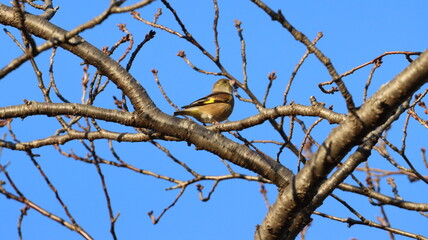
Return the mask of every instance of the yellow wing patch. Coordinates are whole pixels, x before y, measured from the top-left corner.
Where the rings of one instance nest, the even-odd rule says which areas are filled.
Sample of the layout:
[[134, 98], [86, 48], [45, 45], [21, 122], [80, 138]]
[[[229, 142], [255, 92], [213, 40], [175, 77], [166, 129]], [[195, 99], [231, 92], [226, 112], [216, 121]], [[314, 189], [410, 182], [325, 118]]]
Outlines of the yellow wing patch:
[[206, 104], [214, 103], [216, 100], [215, 98], [210, 98], [206, 101], [203, 102]]

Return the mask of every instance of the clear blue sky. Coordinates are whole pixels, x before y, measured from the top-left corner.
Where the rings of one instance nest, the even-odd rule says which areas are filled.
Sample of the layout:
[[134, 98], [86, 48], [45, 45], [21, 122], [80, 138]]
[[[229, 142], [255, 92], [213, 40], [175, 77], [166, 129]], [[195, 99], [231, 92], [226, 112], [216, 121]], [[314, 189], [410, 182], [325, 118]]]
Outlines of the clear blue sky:
[[[176, 205], [166, 213], [157, 225], [152, 225], [147, 213], [152, 210], [156, 216], [173, 201], [178, 191], [164, 191], [171, 183], [122, 169], [103, 166], [115, 213], [121, 212], [115, 228], [119, 239], [252, 239], [256, 225], [261, 223], [267, 211], [257, 183], [238, 180], [221, 182], [209, 202], [200, 202], [195, 186], [190, 186]], [[368, 61], [387, 51], [424, 51], [427, 45], [426, 14], [428, 2], [420, 0], [408, 1], [265, 1], [274, 9], [281, 9], [285, 17], [299, 30], [312, 40], [320, 31], [325, 35], [317, 45], [332, 61], [339, 74]], [[219, 0], [220, 16], [218, 28], [222, 63], [235, 78], [242, 79], [240, 45], [233, 19], [241, 20], [247, 48], [249, 86], [259, 99], [263, 98], [269, 72], [275, 71], [278, 76], [267, 102], [267, 108], [282, 104], [282, 94], [293, 69], [307, 49], [293, 39], [290, 34], [249, 1], [229, 1]], [[175, 110], [162, 98], [150, 71], [157, 68], [159, 77], [169, 97], [180, 107], [209, 92], [212, 84], [218, 77], [197, 73], [175, 54], [184, 49], [188, 58], [197, 66], [205, 70], [217, 72], [217, 68], [194, 47], [176, 36], [155, 29], [157, 36], [144, 47], [134, 63], [131, 73], [146, 89], [158, 107], [168, 114]], [[111, 239], [106, 203], [95, 167], [60, 156], [50, 146], [33, 150], [42, 156], [38, 160], [81, 226], [96, 239]], [[65, 214], [25, 153], [4, 150], [0, 156], [0, 163], [9, 162], [8, 170], [24, 194], [43, 207], [65, 218]], [[309, 105], [309, 95], [343, 113], [344, 102], [337, 93], [333, 96], [322, 94], [316, 84], [330, 80], [326, 69], [312, 55], [301, 68], [287, 100]], [[138, 167], [184, 180], [192, 177], [151, 144], [145, 143], [113, 143], [122, 159]], [[190, 32], [209, 52], [214, 53], [212, 24], [214, 11], [212, 1], [170, 1]], [[37, 80], [29, 63], [0, 81], [0, 107], [22, 103], [23, 99], [43, 101], [43, 96], [37, 88]], [[98, 47], [111, 46], [123, 36], [115, 24], [124, 23], [135, 38], [135, 47], [152, 28], [134, 19], [128, 14], [113, 15], [103, 24], [80, 34], [89, 42]], [[59, 48], [54, 66], [55, 78], [59, 88], [70, 101], [81, 102], [82, 61]], [[358, 226], [347, 228], [345, 224], [315, 217], [306, 239], [388, 239], [387, 233]], [[61, 7], [51, 22], [65, 29], [70, 30], [100, 14], [107, 6], [108, 1], [54, 1]], [[202, 174], [213, 175], [227, 174], [227, 170], [217, 156], [189, 148], [186, 143], [159, 142], [170, 149], [173, 155]], [[23, 222], [23, 239], [82, 239], [76, 234], [33, 211], [29, 211]], [[51, 136], [59, 126], [54, 118], [30, 117], [13, 121], [13, 130], [22, 142]], [[416, 213], [385, 207], [393, 227], [428, 236], [427, 220]], [[17, 223], [22, 205], [0, 196], [0, 230], [2, 239], [17, 239]], [[419, 148], [428, 148], [425, 129], [412, 119], [407, 146], [408, 155], [417, 169], [423, 169]], [[376, 74], [368, 94], [373, 93], [382, 84], [390, 80], [408, 64], [403, 56], [388, 56]], [[410, 201], [427, 203], [426, 185], [419, 182], [409, 184], [405, 177], [399, 176], [396, 181], [406, 187], [398, 188], [402, 197]], [[380, 209], [371, 208], [366, 198], [337, 191], [335, 192], [371, 220], [376, 221]], [[159, 1], [158, 1], [139, 11], [143, 18], [151, 20], [160, 6], [164, 11], [158, 23], [179, 31], [174, 19]], [[361, 104], [363, 87], [371, 68], [367, 68], [346, 79], [346, 83], [352, 93], [357, 104]], [[21, 54], [6, 34], [0, 34], [0, 66], [4, 66]], [[263, 140], [271, 139], [280, 141], [280, 137], [266, 124], [243, 132], [247, 138]], [[344, 218], [355, 217], [335, 200], [327, 199], [320, 211]], [[104, 94], [96, 101], [95, 106], [114, 108], [112, 96], [121, 97], [115, 86], [110, 85]], [[230, 121], [239, 120], [256, 113], [256, 109], [248, 103], [238, 102]], [[36, 58], [47, 83], [50, 52], [45, 52]], [[333, 126], [323, 122], [314, 132], [315, 139], [321, 143]], [[393, 143], [399, 145], [402, 137], [402, 118], [390, 133]], [[114, 160], [105, 140], [96, 143], [99, 152], [106, 160]], [[287, 150], [280, 161], [296, 172], [296, 158]], [[86, 152], [79, 142], [65, 144], [62, 148], [84, 156]], [[374, 167], [392, 169], [378, 154], [373, 154], [370, 163]], [[269, 145], [256, 145], [274, 158], [279, 147]], [[133, 132], [135, 130], [102, 122], [101, 126], [117, 131]], [[272, 204], [275, 199], [276, 188], [268, 185], [268, 196]], [[299, 146], [302, 140], [302, 132], [296, 129], [294, 144]], [[392, 195], [388, 185], [382, 181], [383, 193]], [[113, 57], [117, 59], [127, 46], [122, 46]], [[213, 183], [203, 182], [206, 195]], [[232, 165], [236, 171], [246, 174], [252, 173]], [[303, 118], [308, 126], [317, 119]], [[9, 5], [9, 1], [0, 0], [4, 4]], [[0, 180], [4, 180], [4, 175], [0, 174]], [[398, 235], [396, 239], [407, 239]], [[356, 174], [363, 180], [363, 174]]]

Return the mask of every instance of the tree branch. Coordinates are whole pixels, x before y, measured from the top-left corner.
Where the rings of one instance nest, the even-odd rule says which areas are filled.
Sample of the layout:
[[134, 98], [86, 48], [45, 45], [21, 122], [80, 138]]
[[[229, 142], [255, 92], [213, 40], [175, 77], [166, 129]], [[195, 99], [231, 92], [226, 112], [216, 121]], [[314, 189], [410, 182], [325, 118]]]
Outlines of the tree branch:
[[[279, 195], [275, 203], [270, 209], [262, 224], [256, 233], [256, 238], [261, 239], [294, 239], [299, 232], [309, 221], [311, 213], [307, 212], [304, 216], [296, 217], [303, 207], [310, 203], [324, 180], [331, 171], [353, 147], [361, 143], [367, 134], [383, 124], [397, 109], [401, 104], [412, 96], [416, 90], [428, 81], [428, 50], [417, 59], [391, 81], [381, 87], [371, 98], [367, 100], [355, 114], [351, 114], [337, 127], [333, 130], [322, 145], [314, 155], [296, 176], [291, 184], [283, 191]], [[293, 231], [289, 231], [291, 225], [296, 225], [298, 222], [298, 227], [293, 228]]]
[[[124, 68], [104, 53], [78, 36], [73, 43], [57, 41], [59, 46], [83, 59], [87, 63], [97, 68], [100, 73], [106, 76], [121, 89], [130, 100], [134, 107], [138, 115], [138, 119], [141, 127], [151, 129], [161, 134], [169, 135], [180, 138], [194, 144], [200, 149], [204, 149], [232, 162], [237, 165], [255, 172], [268, 179], [278, 186], [287, 186], [293, 176], [292, 172], [273, 159], [261, 155], [245, 146], [230, 140], [222, 135], [209, 130], [200, 125], [188, 120], [177, 118], [161, 112], [155, 105], [145, 90], [134, 77], [127, 72]], [[25, 13], [25, 25], [30, 33], [44, 39], [63, 39], [63, 37], [68, 35], [68, 32], [39, 17]], [[0, 23], [17, 27], [17, 21], [10, 21], [13, 17], [13, 9], [4, 5], [0, 5]]]

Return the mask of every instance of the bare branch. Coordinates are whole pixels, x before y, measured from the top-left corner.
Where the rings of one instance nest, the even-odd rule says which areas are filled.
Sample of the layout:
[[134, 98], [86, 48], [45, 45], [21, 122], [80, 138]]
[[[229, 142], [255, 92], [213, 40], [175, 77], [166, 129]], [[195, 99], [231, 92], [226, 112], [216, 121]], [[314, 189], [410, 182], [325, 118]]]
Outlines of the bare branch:
[[[298, 206], [312, 200], [315, 193], [327, 175], [340, 161], [347, 152], [354, 146], [362, 141], [370, 131], [374, 130], [385, 122], [390, 116], [392, 111], [394, 112], [399, 108], [400, 104], [408, 100], [414, 93], [419, 88], [428, 81], [428, 69], [424, 67], [428, 61], [428, 52], [425, 52], [416, 60], [391, 81], [385, 85], [369, 99], [368, 99], [356, 113], [358, 117], [352, 114], [347, 117], [337, 128], [333, 130], [312, 158], [302, 169], [296, 176], [291, 189], [290, 186], [278, 196], [277, 200], [270, 210], [266, 218], [256, 234], [256, 236], [262, 236], [267, 239], [276, 239], [276, 237], [286, 234], [286, 239], [293, 239], [307, 222], [312, 211], [308, 211], [301, 218], [296, 218], [296, 214], [303, 214], [302, 210]], [[285, 219], [299, 219], [299, 224], [295, 221], [289, 221]], [[266, 230], [268, 225], [270, 229], [275, 229], [275, 232]], [[294, 229], [290, 230], [290, 225], [294, 225]]]
[[351, 95], [335, 69], [330, 59], [325, 56], [304, 34], [300, 32], [289, 23], [285, 18], [279, 9], [277, 13], [275, 12], [260, 0], [250, 0], [263, 10], [275, 21], [279, 22], [284, 28], [288, 30], [293, 37], [298, 41], [302, 42], [308, 49], [312, 53], [318, 58], [320, 62], [324, 64], [333, 80], [337, 84], [340, 91], [342, 95], [346, 102], [348, 110], [351, 112], [355, 112], [355, 105]]

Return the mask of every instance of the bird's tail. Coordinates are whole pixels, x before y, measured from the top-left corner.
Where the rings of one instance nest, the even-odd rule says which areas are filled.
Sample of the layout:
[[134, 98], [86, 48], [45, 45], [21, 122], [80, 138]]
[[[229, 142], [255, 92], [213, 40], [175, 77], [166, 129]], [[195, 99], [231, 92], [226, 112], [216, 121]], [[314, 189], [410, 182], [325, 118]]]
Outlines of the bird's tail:
[[184, 111], [177, 111], [172, 114], [175, 116], [182, 115], [186, 115], [186, 112]]

